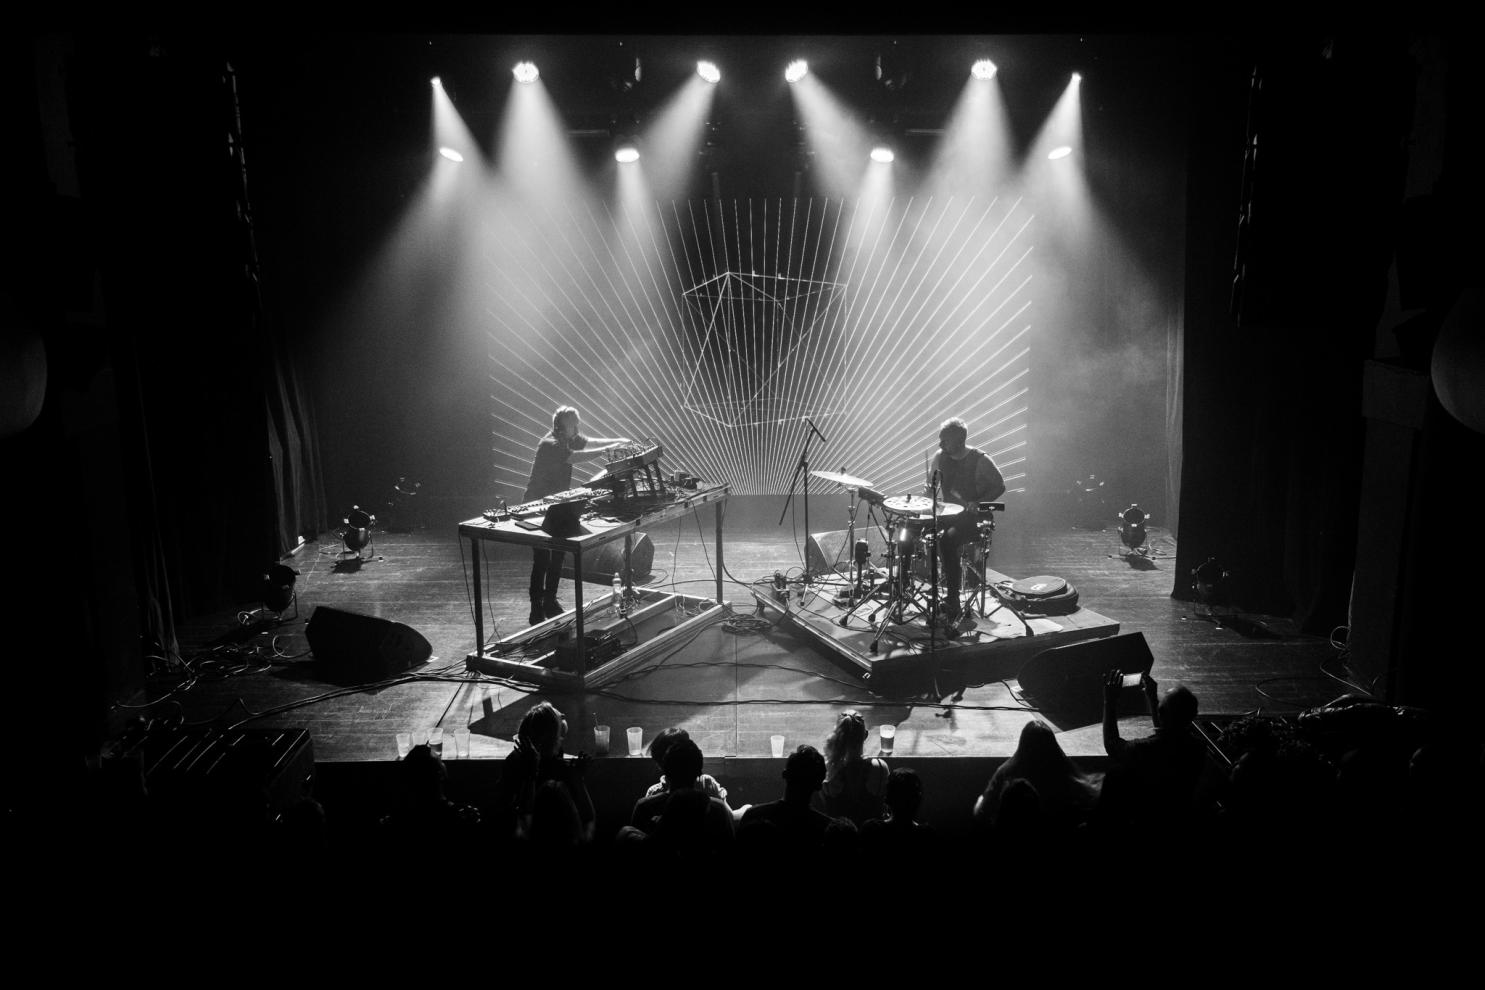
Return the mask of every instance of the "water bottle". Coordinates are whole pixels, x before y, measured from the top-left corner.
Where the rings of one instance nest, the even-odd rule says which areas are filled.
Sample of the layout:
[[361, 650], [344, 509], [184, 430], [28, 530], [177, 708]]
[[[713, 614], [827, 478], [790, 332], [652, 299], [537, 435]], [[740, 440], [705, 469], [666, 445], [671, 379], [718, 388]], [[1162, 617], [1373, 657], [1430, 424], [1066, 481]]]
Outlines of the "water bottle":
[[627, 613], [626, 604], [624, 598], [624, 587], [622, 577], [619, 572], [615, 572], [612, 580], [613, 596], [613, 600], [621, 616]]

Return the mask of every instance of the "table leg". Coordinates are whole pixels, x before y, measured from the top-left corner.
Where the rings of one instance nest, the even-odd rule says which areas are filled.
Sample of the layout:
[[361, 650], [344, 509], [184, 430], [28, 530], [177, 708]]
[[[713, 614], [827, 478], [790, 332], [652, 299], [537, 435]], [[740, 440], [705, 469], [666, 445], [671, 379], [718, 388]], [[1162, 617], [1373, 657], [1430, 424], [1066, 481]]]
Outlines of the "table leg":
[[471, 538], [471, 557], [473, 568], [473, 589], [476, 641], [475, 654], [482, 656], [484, 643], [483, 622], [480, 540]]
[[720, 607], [723, 601], [723, 576], [725, 572], [723, 560], [723, 509], [724, 501], [717, 501], [715, 505], [715, 532], [717, 567], [717, 602]]
[[575, 589], [574, 587], [574, 597], [576, 613], [575, 624], [575, 650], [579, 674], [586, 670], [586, 651], [584, 621], [582, 549], [573, 549]]

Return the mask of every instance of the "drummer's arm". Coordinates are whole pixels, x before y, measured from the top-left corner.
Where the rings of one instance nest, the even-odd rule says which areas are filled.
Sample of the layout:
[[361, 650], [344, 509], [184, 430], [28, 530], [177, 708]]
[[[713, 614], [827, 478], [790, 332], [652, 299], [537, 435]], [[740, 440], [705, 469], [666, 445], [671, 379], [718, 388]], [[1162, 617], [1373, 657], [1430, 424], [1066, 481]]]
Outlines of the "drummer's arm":
[[980, 493], [979, 501], [997, 501], [1004, 495], [1006, 488], [1003, 477], [991, 458], [986, 454], [980, 461], [976, 474], [977, 487]]
[[931, 498], [935, 496], [935, 490], [934, 480], [937, 476], [939, 470], [940, 460], [940, 454], [935, 453], [929, 465], [928, 476], [925, 480], [924, 496]]

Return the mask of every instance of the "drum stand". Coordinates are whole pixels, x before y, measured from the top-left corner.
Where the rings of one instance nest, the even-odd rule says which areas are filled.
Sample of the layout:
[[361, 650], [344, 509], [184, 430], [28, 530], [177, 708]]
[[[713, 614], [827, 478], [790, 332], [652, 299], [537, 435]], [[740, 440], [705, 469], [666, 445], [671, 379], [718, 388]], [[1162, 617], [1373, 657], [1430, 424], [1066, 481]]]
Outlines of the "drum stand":
[[975, 553], [967, 567], [980, 586], [978, 591], [967, 594], [961, 605], [965, 617], [989, 617], [985, 605], [985, 601], [989, 583], [985, 576], [989, 553], [993, 539], [994, 523], [992, 518], [979, 524], [979, 529], [976, 541]]

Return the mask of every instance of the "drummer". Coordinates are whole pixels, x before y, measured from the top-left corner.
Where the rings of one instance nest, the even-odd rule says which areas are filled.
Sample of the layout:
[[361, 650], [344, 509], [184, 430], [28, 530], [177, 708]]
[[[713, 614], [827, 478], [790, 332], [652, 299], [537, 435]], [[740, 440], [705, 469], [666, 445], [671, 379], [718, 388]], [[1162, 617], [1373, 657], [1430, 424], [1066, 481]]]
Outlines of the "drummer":
[[945, 617], [956, 622], [961, 612], [962, 563], [959, 550], [975, 538], [980, 517], [977, 503], [998, 500], [1007, 490], [1001, 473], [990, 456], [974, 447], [967, 446], [967, 424], [960, 418], [950, 418], [941, 425], [939, 433], [939, 451], [931, 460], [926, 494], [932, 496], [935, 477], [938, 482], [938, 496], [941, 501], [960, 504], [965, 511], [947, 516], [939, 520], [939, 556], [946, 587], [941, 608]]

